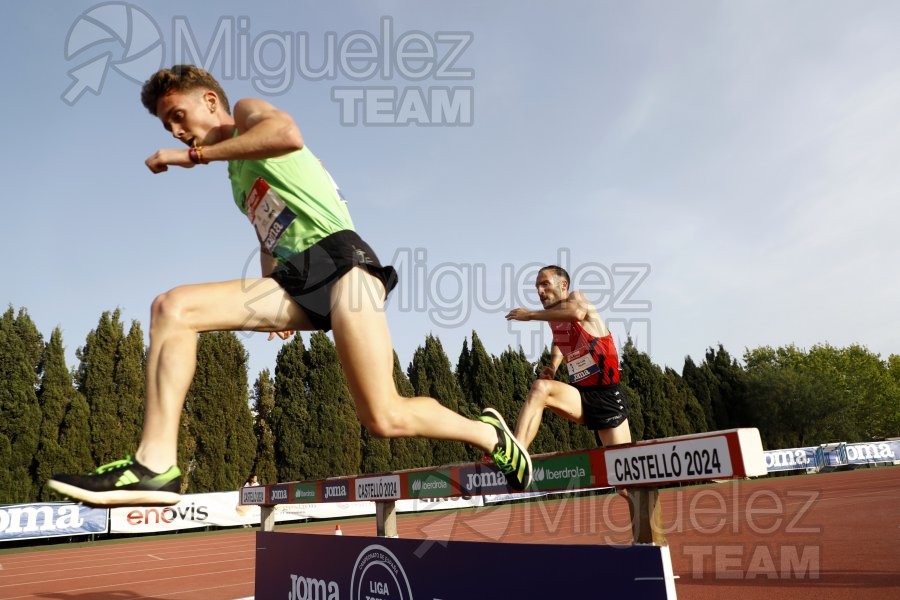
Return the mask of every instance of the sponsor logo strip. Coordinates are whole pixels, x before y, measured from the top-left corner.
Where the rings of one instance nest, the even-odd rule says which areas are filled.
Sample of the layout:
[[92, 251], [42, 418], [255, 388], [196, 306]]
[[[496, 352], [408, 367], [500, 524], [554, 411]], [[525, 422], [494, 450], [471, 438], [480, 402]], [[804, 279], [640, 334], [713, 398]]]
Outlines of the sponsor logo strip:
[[269, 502], [273, 504], [276, 503], [286, 503], [289, 499], [289, 490], [287, 485], [277, 485], [269, 488]]
[[807, 447], [805, 448], [796, 448], [766, 451], [764, 457], [768, 472], [814, 468], [817, 466], [816, 457], [816, 447]]
[[460, 468], [459, 475], [460, 479], [459, 484], [464, 495], [502, 494], [514, 491], [508, 484], [504, 475], [494, 465], [480, 464], [472, 466]]
[[452, 490], [449, 471], [433, 471], [435, 472], [415, 473], [410, 473], [407, 478], [407, 495], [411, 498], [431, 498], [446, 497], [451, 495]]
[[298, 483], [293, 486], [293, 502], [298, 503], [315, 503], [319, 501], [318, 485], [314, 482], [308, 483]]
[[592, 473], [589, 456], [585, 454], [578, 454], [565, 456], [536, 459], [533, 466], [533, 479], [532, 488], [543, 491], [549, 490], [572, 489], [591, 487], [593, 483]]
[[356, 500], [361, 501], [384, 500], [393, 500], [401, 498], [400, 491], [400, 475], [389, 475], [387, 476], [356, 478], [355, 485]]
[[243, 505], [261, 505], [265, 504], [266, 488], [262, 486], [254, 486], [252, 487], [245, 487], [241, 488], [240, 503]]
[[846, 449], [847, 459], [849, 464], [862, 464], [884, 462], [892, 463], [900, 457], [900, 441], [893, 440], [884, 442], [870, 443], [859, 443], [847, 444]]
[[326, 502], [345, 502], [350, 500], [350, 485], [349, 480], [344, 479], [342, 480], [326, 480], [322, 483], [323, 491], [323, 500]]

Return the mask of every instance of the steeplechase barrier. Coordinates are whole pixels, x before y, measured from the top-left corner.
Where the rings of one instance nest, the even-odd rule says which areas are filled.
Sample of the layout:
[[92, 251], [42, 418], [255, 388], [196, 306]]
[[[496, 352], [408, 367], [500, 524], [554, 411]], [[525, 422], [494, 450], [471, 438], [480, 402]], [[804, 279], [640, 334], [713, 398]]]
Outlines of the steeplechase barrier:
[[[396, 501], [515, 493], [495, 464], [468, 463], [382, 474], [274, 484], [241, 489], [241, 504], [261, 506], [261, 526], [257, 538], [256, 599], [325, 600], [335, 598], [370, 600], [442, 599], [494, 597], [539, 598], [577, 598], [602, 588], [605, 593], [625, 592], [643, 598], [675, 598], [674, 577], [663, 528], [658, 489], [663, 485], [764, 476], [768, 470], [758, 429], [743, 428], [637, 442], [614, 447], [534, 456], [532, 492], [558, 492], [607, 487], [628, 489], [634, 546], [516, 544], [483, 542], [444, 542], [430, 545], [420, 540], [397, 539]], [[275, 505], [361, 501], [375, 501], [377, 537], [308, 535], [274, 532]], [[562, 569], [561, 577], [537, 578], [530, 574]], [[514, 563], [514, 571], [492, 566]], [[485, 573], [463, 577], [462, 573], [477, 573], [483, 564]]]

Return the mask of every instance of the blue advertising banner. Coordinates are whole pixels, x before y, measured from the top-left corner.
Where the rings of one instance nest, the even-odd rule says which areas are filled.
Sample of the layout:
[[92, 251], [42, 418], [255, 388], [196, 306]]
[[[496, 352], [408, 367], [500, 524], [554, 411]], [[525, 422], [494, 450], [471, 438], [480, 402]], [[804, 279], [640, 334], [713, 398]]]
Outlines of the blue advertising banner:
[[[458, 600], [515, 598], [519, 600], [596, 598], [600, 589], [603, 596], [661, 599], [674, 597], [674, 582], [668, 548], [648, 545], [631, 546], [514, 544], [336, 536], [271, 532], [259, 532], [257, 538], [255, 597], [259, 599], [318, 600], [400, 600], [425, 599]], [[513, 570], [502, 565], [516, 565]]]
[[108, 528], [108, 511], [104, 509], [95, 509], [72, 503], [40, 503], [36, 504], [9, 505], [0, 507], [0, 541], [19, 540], [46, 537], [88, 535], [106, 533]]
[[767, 470], [769, 472], [814, 469], [820, 466], [817, 460], [817, 447], [806, 447], [802, 448], [793, 448], [767, 451], [764, 453]]
[[872, 464], [883, 463], [892, 463], [900, 459], [900, 441], [895, 440], [887, 441], [867, 443], [855, 443], [846, 445], [846, 452], [847, 462], [852, 465]]

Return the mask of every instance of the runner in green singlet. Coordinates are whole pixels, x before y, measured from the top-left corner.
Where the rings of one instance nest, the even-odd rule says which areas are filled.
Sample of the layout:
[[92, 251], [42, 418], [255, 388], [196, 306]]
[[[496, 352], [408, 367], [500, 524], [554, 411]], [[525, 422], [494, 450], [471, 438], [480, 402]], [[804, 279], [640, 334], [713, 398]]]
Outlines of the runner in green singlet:
[[189, 168], [226, 161], [235, 199], [260, 241], [261, 277], [177, 287], [158, 296], [152, 303], [143, 434], [135, 456], [104, 465], [89, 475], [56, 474], [47, 484], [60, 494], [97, 506], [177, 504], [182, 481], [176, 455], [181, 410], [196, 367], [197, 333], [222, 330], [264, 331], [284, 339], [299, 330], [332, 330], [335, 344], [362, 424], [374, 435], [384, 437], [423, 437], [467, 442], [488, 452], [513, 488], [524, 489], [531, 480], [531, 458], [494, 409], [487, 409], [477, 420], [469, 420], [427, 397], [405, 398], [398, 394], [393, 379], [393, 349], [383, 304], [398, 279], [393, 268], [381, 265], [373, 250], [356, 233], [346, 206], [332, 178], [308, 148], [293, 118], [263, 99], [240, 99], [232, 110], [224, 90], [210, 74], [194, 66], [181, 65], [155, 73], [142, 88], [143, 104], [185, 148], [157, 150], [145, 162], [151, 173], [163, 173], [173, 166]]

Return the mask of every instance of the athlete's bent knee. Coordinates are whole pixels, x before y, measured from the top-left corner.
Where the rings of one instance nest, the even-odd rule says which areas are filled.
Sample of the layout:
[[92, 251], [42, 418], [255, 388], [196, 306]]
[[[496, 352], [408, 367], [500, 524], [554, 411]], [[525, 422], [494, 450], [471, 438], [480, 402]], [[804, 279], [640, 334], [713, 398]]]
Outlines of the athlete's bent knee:
[[538, 379], [533, 382], [529, 396], [529, 397], [544, 402], [551, 395], [553, 386], [552, 380], [542, 379]]
[[186, 305], [186, 294], [179, 288], [175, 288], [157, 296], [154, 300], [151, 306], [151, 326], [155, 325], [175, 323], [183, 321], [187, 312]]
[[390, 411], [383, 411], [378, 414], [362, 416], [360, 418], [362, 424], [369, 432], [372, 436], [383, 438], [393, 438], [404, 437], [410, 435], [407, 424], [401, 413], [392, 410]]

